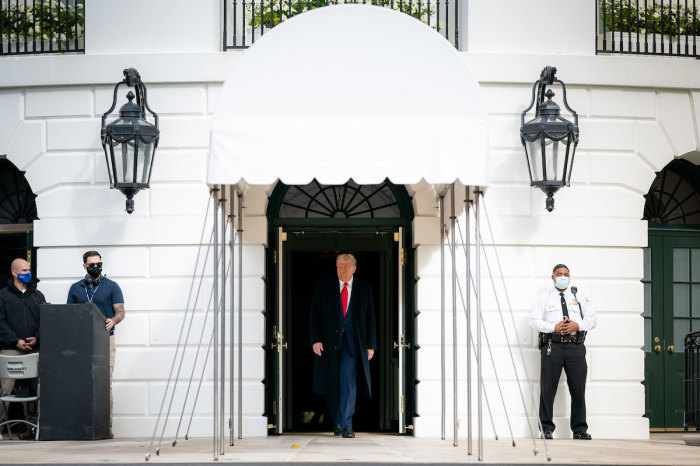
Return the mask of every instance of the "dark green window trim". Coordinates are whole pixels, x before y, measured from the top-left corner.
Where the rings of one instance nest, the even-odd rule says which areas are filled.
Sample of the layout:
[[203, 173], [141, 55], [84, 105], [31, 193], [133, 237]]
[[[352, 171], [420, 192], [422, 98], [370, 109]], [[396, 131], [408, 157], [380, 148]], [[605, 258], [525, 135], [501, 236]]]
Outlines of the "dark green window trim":
[[691, 162], [681, 159], [676, 159], [669, 163], [662, 171], [658, 173], [650, 188], [649, 192], [645, 195], [644, 219], [649, 221], [650, 225], [678, 226], [683, 225], [700, 225], [700, 169]]
[[408, 226], [414, 216], [412, 201], [404, 186], [398, 186], [387, 180], [377, 185], [359, 185], [351, 181], [342, 185], [322, 185], [315, 180], [304, 186], [293, 186], [277, 183], [269, 199], [267, 216], [272, 226], [291, 226], [327, 228], [340, 225], [345, 229], [349, 228], [390, 227]]

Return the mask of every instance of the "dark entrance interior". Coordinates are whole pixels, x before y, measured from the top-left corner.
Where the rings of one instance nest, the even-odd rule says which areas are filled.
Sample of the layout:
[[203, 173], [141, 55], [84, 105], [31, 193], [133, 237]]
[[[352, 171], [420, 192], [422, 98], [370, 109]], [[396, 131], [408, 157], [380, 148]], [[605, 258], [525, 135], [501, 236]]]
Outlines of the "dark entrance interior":
[[35, 264], [31, 261], [32, 241], [32, 232], [3, 232], [3, 228], [7, 230], [9, 226], [4, 226], [0, 225], [0, 288], [5, 287], [12, 276], [10, 270], [10, 266], [13, 260], [17, 258], [23, 258], [31, 263], [32, 269], [32, 273], [36, 275]]
[[0, 156], [0, 289], [6, 285], [11, 276], [10, 267], [12, 260], [19, 258], [23, 258], [30, 262], [33, 275], [36, 276], [35, 248], [33, 248], [33, 221], [37, 219], [36, 196], [32, 191], [22, 171], [3, 156]]
[[327, 414], [325, 398], [312, 392], [313, 357], [310, 347], [308, 324], [309, 311], [314, 288], [319, 279], [335, 276], [335, 259], [339, 251], [354, 253], [358, 263], [356, 277], [370, 283], [373, 289], [377, 324], [378, 350], [370, 363], [373, 396], [371, 400], [359, 395], [353, 423], [356, 430], [366, 432], [396, 432], [398, 427], [396, 414], [398, 365], [397, 357], [391, 343], [396, 340], [398, 307], [394, 284], [398, 268], [396, 258], [397, 247], [392, 232], [352, 233], [340, 233], [306, 232], [302, 235], [290, 233], [284, 245], [284, 334], [288, 344], [284, 371], [285, 377], [283, 401], [285, 406], [284, 431], [289, 432], [324, 431], [333, 429]]
[[[411, 198], [404, 186], [395, 185], [388, 180], [376, 185], [360, 185], [351, 180], [342, 185], [324, 185], [315, 180], [306, 185], [287, 185], [278, 182], [270, 196], [267, 210], [268, 242], [266, 266], [265, 413], [270, 433], [328, 431], [332, 429], [324, 398], [312, 392], [313, 355], [308, 330], [310, 305], [316, 283], [323, 278], [336, 276], [335, 260], [338, 253], [353, 253], [357, 260], [356, 277], [369, 282], [373, 290], [378, 343], [378, 349], [370, 364], [373, 399], [358, 397], [353, 424], [354, 429], [361, 432], [404, 432], [415, 416], [415, 345], [395, 346], [400, 332], [405, 341], [414, 341], [415, 334], [413, 253], [404, 246], [412, 244], [411, 228], [414, 215]], [[401, 372], [399, 366], [399, 350], [404, 362]]]

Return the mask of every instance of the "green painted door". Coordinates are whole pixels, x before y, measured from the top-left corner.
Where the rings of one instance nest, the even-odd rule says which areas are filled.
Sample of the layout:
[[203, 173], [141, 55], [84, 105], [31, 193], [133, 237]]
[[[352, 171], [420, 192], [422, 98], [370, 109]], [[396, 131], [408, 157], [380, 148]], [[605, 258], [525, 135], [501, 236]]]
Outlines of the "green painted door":
[[651, 428], [655, 430], [675, 430], [683, 427], [684, 417], [684, 334], [700, 329], [700, 231], [664, 228], [649, 229], [649, 246], [645, 251], [645, 276], [643, 281], [645, 289], [645, 339], [644, 343], [645, 363], [646, 415], [649, 419]]

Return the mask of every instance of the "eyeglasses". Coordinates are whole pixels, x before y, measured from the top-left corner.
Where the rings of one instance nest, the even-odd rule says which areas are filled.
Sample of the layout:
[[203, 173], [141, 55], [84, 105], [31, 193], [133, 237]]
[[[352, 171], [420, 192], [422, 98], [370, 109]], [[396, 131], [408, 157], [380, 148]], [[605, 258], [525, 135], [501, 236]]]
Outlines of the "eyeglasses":
[[102, 268], [103, 266], [103, 262], [99, 262], [97, 263], [85, 263], [86, 267], [95, 267]]

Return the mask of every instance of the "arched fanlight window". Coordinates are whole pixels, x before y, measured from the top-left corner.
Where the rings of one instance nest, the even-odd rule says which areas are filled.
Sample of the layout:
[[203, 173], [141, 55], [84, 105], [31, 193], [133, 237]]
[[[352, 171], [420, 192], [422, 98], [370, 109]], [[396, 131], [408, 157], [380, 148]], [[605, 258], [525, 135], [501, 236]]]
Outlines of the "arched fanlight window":
[[323, 185], [315, 180], [309, 184], [302, 186], [295, 185], [289, 186], [281, 201], [279, 211], [279, 218], [401, 218], [402, 213], [394, 191], [396, 187], [386, 180], [383, 184], [369, 185], [359, 185], [352, 180], [342, 185]]
[[695, 165], [685, 160], [677, 159], [668, 164], [657, 176], [653, 182], [649, 191], [645, 197], [644, 218], [653, 224], [700, 225], [700, 169]]
[[20, 171], [17, 167], [4, 157], [0, 156], [0, 224], [26, 224], [38, 219], [37, 214], [37, 210], [35, 201], [36, 197], [24, 176], [24, 172]]

